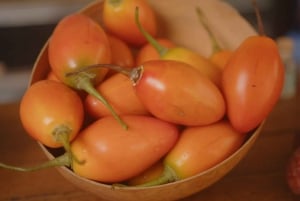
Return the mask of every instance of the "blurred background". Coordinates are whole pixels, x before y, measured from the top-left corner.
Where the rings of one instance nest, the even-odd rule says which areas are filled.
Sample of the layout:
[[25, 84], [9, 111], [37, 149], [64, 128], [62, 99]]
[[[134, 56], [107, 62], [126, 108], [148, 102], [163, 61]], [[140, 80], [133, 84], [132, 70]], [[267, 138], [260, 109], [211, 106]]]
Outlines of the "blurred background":
[[[55, 25], [60, 18], [72, 12], [76, 11], [92, 1], [93, 0], [0, 0], [0, 103], [12, 102], [19, 100], [26, 88], [32, 66], [34, 61], [43, 45], [50, 35], [53, 30]], [[261, 10], [267, 34], [273, 38], [277, 38], [281, 36], [291, 36], [295, 41], [298, 37], [298, 32], [300, 28], [300, 18], [298, 12], [299, 0], [274, 1], [275, 0], [257, 0]], [[256, 26], [256, 20], [251, 1], [239, 0], [225, 0], [237, 8], [246, 19], [254, 26]]]

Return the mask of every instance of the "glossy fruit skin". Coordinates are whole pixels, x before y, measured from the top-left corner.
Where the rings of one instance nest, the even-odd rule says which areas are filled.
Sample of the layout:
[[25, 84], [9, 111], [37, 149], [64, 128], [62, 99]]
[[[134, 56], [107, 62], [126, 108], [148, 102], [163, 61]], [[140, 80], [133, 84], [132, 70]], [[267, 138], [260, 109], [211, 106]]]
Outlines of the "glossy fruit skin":
[[219, 121], [219, 122], [205, 126], [188, 127], [182, 132], [178, 141], [171, 151], [167, 155], [164, 160], [164, 164], [172, 169], [176, 173], [177, 179], [184, 179], [192, 176], [209, 169], [224, 160], [232, 154], [242, 145], [244, 141], [246, 136], [238, 132], [232, 127], [228, 121]]
[[20, 107], [20, 118], [23, 126], [29, 135], [43, 144], [49, 147], [59, 147], [63, 146], [54, 139], [53, 132], [57, 129], [61, 127], [67, 128], [71, 130], [69, 137], [70, 142], [75, 137], [81, 128], [83, 122], [84, 116], [83, 104], [77, 93], [65, 85], [59, 82], [50, 80], [42, 80], [35, 83], [28, 88], [21, 100]]
[[[160, 59], [161, 56], [160, 55], [154, 47], [150, 43], [146, 43], [138, 52], [136, 56], [136, 65], [140, 65], [145, 62], [151, 60], [155, 60]], [[156, 40], [159, 44], [165, 48], [171, 48], [175, 47], [175, 44], [173, 42], [166, 38], [157, 38]]]
[[207, 58], [198, 53], [187, 48], [181, 46], [177, 46], [169, 48], [167, 48], [162, 45], [157, 41], [155, 37], [151, 36], [143, 26], [140, 22], [138, 12], [136, 12], [136, 24], [140, 31], [145, 37], [147, 39], [148, 43], [150, 43], [157, 52], [160, 57], [159, 58], [163, 60], [171, 60], [183, 62], [188, 64], [192, 67], [196, 69], [203, 74], [203, 75], [208, 77], [216, 86], [220, 87], [221, 77], [221, 71], [218, 66], [217, 66], [213, 63]]
[[128, 125], [128, 130], [125, 130], [110, 116], [105, 117], [98, 120], [83, 130], [72, 143], [72, 150], [79, 160], [85, 161], [86, 162], [83, 164], [73, 163], [73, 169], [75, 173], [86, 178], [107, 183], [111, 183], [124, 181], [144, 171], [159, 160], [163, 156], [174, 146], [178, 138], [179, 132], [175, 125], [151, 117], [139, 115], [127, 115], [122, 117]]
[[144, 27], [151, 35], [155, 36], [157, 33], [157, 26], [156, 17], [154, 12], [152, 8], [146, 0], [105, 0], [103, 4], [103, 16], [102, 14], [103, 23], [108, 32], [113, 34], [121, 39], [127, 43], [136, 46], [140, 46], [146, 43], [146, 39], [144, 37], [140, 32], [137, 27], [135, 23], [135, 10], [137, 6], [139, 8], [140, 16], [140, 20]]
[[[137, 96], [132, 85], [132, 82], [125, 75], [117, 73], [113, 75], [97, 86], [97, 90], [109, 101], [114, 108], [118, 114], [122, 115], [127, 114], [145, 115], [149, 113]], [[105, 116], [111, 115], [110, 111], [97, 99], [91, 95], [87, 95], [85, 102], [85, 106], [86, 110], [91, 116], [95, 118], [99, 118]]]
[[222, 83], [223, 91], [227, 104], [227, 111], [228, 117], [234, 128], [241, 132], [245, 133], [250, 131], [256, 127], [266, 118], [273, 108], [280, 96], [284, 80], [284, 67], [275, 42], [270, 38], [263, 36], [253, 36], [246, 39], [232, 55], [229, 61], [223, 70]]
[[172, 60], [184, 62], [190, 65], [194, 68], [196, 69], [211, 80], [216, 86], [220, 87], [221, 83], [221, 77], [222, 73], [219, 67], [217, 66], [208, 59], [197, 53], [188, 49], [181, 47], [176, 47], [174, 48], [170, 48], [162, 57], [161, 55], [161, 59], [168, 60]]
[[224, 99], [220, 91], [212, 81], [188, 64], [182, 62], [167, 60], [154, 60], [146, 62], [142, 65], [142, 73], [140, 78], [135, 85], [136, 92], [141, 101], [151, 114], [163, 120], [182, 125], [204, 125], [216, 122], [224, 116], [225, 112], [225, 104]]
[[[70, 77], [66, 77], [66, 74], [87, 66], [100, 63], [111, 63], [111, 51], [109, 42], [106, 34], [100, 25], [89, 17], [79, 13], [75, 13], [63, 18], [56, 26], [49, 40], [48, 55], [51, 68], [56, 76], [61, 80], [68, 85], [76, 88], [76, 82]], [[102, 81], [107, 72], [107, 69], [94, 69], [91, 73], [97, 77], [92, 78], [94, 85]]]

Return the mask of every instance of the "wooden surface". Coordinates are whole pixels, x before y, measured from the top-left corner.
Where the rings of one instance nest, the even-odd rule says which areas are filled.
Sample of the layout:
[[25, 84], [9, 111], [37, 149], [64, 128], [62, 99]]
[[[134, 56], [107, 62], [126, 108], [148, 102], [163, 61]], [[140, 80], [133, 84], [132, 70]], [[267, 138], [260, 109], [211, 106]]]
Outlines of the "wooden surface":
[[[238, 200], [249, 201], [287, 201], [298, 200], [288, 189], [285, 178], [285, 169], [289, 156], [294, 148], [295, 140], [295, 136], [300, 133], [299, 117], [300, 113], [300, 100], [299, 95], [291, 100], [280, 101], [277, 105], [267, 121], [262, 134], [257, 141], [252, 149], [236, 168], [221, 180], [207, 189], [183, 200], [187, 201], [206, 200], [213, 201], [217, 200], [228, 201]], [[29, 173], [23, 173], [0, 169], [0, 200], [11, 201], [56, 201], [61, 200], [80, 201], [95, 201], [99, 199], [94, 195], [81, 190], [71, 184], [54, 169], [50, 169]], [[46, 158], [36, 142], [26, 135], [20, 123], [18, 112], [19, 103], [14, 103], [0, 106], [0, 161], [11, 164], [22, 166], [30, 166], [44, 161]]]

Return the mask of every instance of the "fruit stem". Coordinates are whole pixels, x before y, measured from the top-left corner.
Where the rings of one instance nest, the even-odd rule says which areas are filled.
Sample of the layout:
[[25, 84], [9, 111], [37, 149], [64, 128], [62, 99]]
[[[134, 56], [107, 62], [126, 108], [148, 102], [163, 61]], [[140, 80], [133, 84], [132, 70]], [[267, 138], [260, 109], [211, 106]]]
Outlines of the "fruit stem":
[[90, 73], [84, 71], [86, 70], [79, 70], [79, 71], [68, 73], [67, 72], [66, 76], [70, 76], [74, 75], [75, 83], [77, 83], [77, 84], [76, 88], [79, 89], [86, 91], [87, 93], [92, 95], [95, 97], [105, 105], [105, 107], [107, 107], [115, 119], [120, 123], [122, 127], [126, 130], [128, 129], [128, 125], [124, 122], [105, 98], [96, 90], [91, 81], [91, 77], [94, 76]]
[[60, 126], [59, 126], [54, 129], [52, 133], [53, 137], [54, 137], [55, 141], [61, 143], [67, 152], [71, 151], [70, 146], [69, 137], [71, 130], [71, 129], [64, 125]]
[[252, 0], [252, 4], [255, 10], [256, 17], [258, 25], [258, 28], [259, 34], [263, 36], [264, 35], [265, 35], [264, 25], [263, 24], [262, 19], [259, 8], [257, 4], [256, 0]]
[[80, 69], [81, 70], [71, 72], [66, 74], [66, 76], [79, 75], [77, 74], [83, 73], [90, 70], [97, 68], [107, 68], [109, 69], [125, 75], [126, 76], [133, 82], [133, 85], [135, 85], [138, 81], [142, 75], [143, 71], [143, 65], [132, 68], [130, 68], [122, 67], [117, 65], [111, 64], [95, 64], [93, 65], [87, 66]]
[[161, 57], [163, 57], [166, 53], [168, 50], [169, 49], [163, 46], [157, 41], [144, 29], [139, 20], [139, 9], [140, 8], [136, 7], [135, 12], [135, 21], [140, 31], [144, 36], [149, 43], [154, 47], [160, 56]]
[[[56, 141], [62, 144], [66, 152], [67, 153], [68, 153], [71, 160], [80, 164], [84, 163], [82, 162], [84, 161], [80, 161], [73, 153], [71, 149], [70, 142], [70, 133], [73, 131], [70, 128], [64, 125], [56, 127], [52, 133], [53, 137], [54, 135], [55, 141]], [[73, 168], [72, 165], [74, 163], [71, 163], [71, 168]]]
[[222, 50], [222, 49], [216, 39], [214, 35], [209, 27], [205, 17], [202, 11], [198, 6], [196, 9], [196, 11], [198, 16], [203, 26], [209, 35], [210, 39], [211, 39], [212, 43], [213, 54], [218, 52]]
[[30, 167], [20, 167], [9, 165], [2, 163], [0, 163], [0, 168], [6, 169], [23, 172], [30, 172], [35, 171], [52, 167], [65, 166], [71, 167], [72, 160], [70, 157], [69, 153], [64, 153], [64, 154], [60, 156], [48, 161], [36, 166]]
[[143, 184], [140, 184], [133, 187], [148, 187], [160, 185], [177, 181], [179, 179], [173, 169], [166, 165], [164, 166], [164, 170], [161, 176], [158, 178]]

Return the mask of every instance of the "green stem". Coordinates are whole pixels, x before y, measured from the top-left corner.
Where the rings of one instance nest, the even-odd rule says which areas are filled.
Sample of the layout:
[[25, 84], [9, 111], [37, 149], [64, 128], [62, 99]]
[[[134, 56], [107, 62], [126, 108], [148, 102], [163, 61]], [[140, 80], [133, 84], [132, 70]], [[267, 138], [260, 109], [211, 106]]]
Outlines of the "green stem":
[[212, 42], [213, 53], [216, 53], [222, 50], [222, 49], [216, 39], [214, 35], [210, 29], [204, 15], [202, 11], [198, 6], [196, 9], [196, 11], [198, 16], [203, 26], [209, 35], [210, 38]]
[[0, 163], [0, 168], [2, 168], [17, 171], [26, 172], [30, 172], [35, 171], [52, 167], [65, 166], [71, 167], [72, 160], [70, 157], [69, 153], [66, 153], [62, 155], [53, 159], [36, 166], [30, 167], [20, 167], [9, 165], [2, 163]]
[[176, 174], [172, 168], [166, 165], [165, 164], [164, 170], [161, 176], [158, 178], [143, 184], [137, 185], [134, 187], [148, 187], [160, 185], [168, 183], [178, 181], [176, 180], [180, 180], [179, 179]]
[[65, 76], [70, 76], [74, 75], [76, 77], [74, 77], [76, 85], [76, 88], [79, 89], [86, 91], [87, 93], [92, 95], [95, 97], [104, 104], [111, 113], [115, 119], [119, 122], [124, 129], [127, 130], [128, 128], [127, 124], [123, 121], [106, 99], [96, 90], [91, 81], [91, 78], [93, 75], [87, 72], [82, 71], [78, 73], [70, 73]]
[[[55, 128], [52, 134], [54, 136], [55, 140], [56, 141], [62, 144], [66, 152], [67, 153], [68, 153], [71, 160], [80, 164], [81, 164], [85, 161], [80, 161], [73, 153], [71, 149], [70, 140], [70, 133], [73, 131], [70, 128], [64, 125], [60, 126], [57, 126], [59, 127]], [[72, 169], [72, 164], [74, 163], [71, 163], [71, 167]]]
[[66, 151], [69, 152], [71, 151], [70, 146], [70, 140], [69, 135], [70, 137], [71, 130], [70, 128], [64, 125], [60, 126], [59, 126], [53, 130], [52, 134], [56, 142], [60, 143], [61, 144], [62, 144]]
[[159, 53], [160, 57], [163, 57], [166, 53], [168, 50], [169, 49], [165, 47], [158, 43], [159, 42], [155, 40], [142, 26], [139, 20], [139, 9], [140, 8], [136, 7], [135, 14], [135, 20], [138, 27], [140, 31], [144, 36], [149, 43], [155, 48], [158, 53]]
[[123, 67], [117, 65], [111, 64], [96, 64], [88, 66], [87, 66], [80, 69], [76, 71], [71, 72], [65, 75], [68, 76], [72, 76], [77, 75], [81, 73], [85, 73], [87, 71], [98, 68], [102, 68], [104, 67], [122, 74], [128, 77], [133, 82], [134, 86], [138, 81], [142, 75], [143, 71], [143, 66], [138, 66], [133, 68], [129, 68]]

